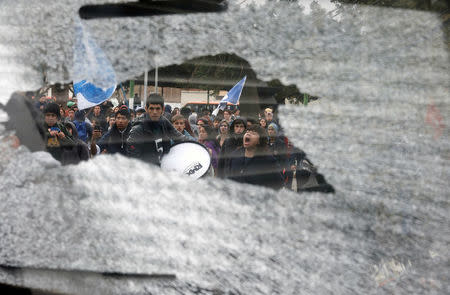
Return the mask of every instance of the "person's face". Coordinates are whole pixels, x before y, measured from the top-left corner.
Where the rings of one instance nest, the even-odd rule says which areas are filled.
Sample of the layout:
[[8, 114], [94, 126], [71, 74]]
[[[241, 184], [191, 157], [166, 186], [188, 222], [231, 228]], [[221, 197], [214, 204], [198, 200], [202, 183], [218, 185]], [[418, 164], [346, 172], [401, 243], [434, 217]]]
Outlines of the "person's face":
[[119, 109], [119, 107], [115, 107], [114, 109], [114, 113], [118, 113], [117, 112]]
[[230, 120], [231, 116], [232, 115], [228, 112], [224, 112], [224, 119], [228, 121]]
[[158, 104], [150, 104], [146, 110], [152, 122], [153, 121], [159, 121], [160, 118], [163, 112], [163, 108]]
[[228, 131], [228, 125], [223, 123], [221, 123], [219, 129], [221, 134], [227, 133]]
[[93, 132], [93, 137], [95, 138], [99, 138], [103, 135], [102, 134], [101, 130], [97, 129], [94, 129]]
[[213, 123], [213, 127], [216, 129], [219, 127], [220, 121], [214, 121]]
[[201, 127], [199, 126], [204, 126], [205, 124], [206, 123], [202, 120], [199, 120], [197, 123], [198, 126]]
[[61, 117], [64, 117], [65, 113], [64, 108], [63, 110], [61, 107], [60, 112]]
[[275, 137], [276, 135], [276, 130], [273, 128], [275, 127], [269, 126], [267, 130], [268, 135], [271, 137]]
[[115, 117], [109, 117], [109, 125], [112, 126], [115, 124]]
[[72, 110], [71, 109], [68, 113], [68, 115], [70, 119], [70, 120], [74, 120], [74, 113], [76, 113]]
[[266, 121], [271, 121], [273, 118], [273, 113], [271, 112], [267, 112], [265, 113]]
[[260, 138], [258, 133], [254, 131], [247, 131], [244, 135], [243, 140], [243, 144], [244, 148], [254, 148], [259, 144], [259, 140]]
[[100, 109], [101, 111], [100, 106], [95, 106], [94, 109], [94, 115], [98, 116], [100, 113]]
[[182, 133], [185, 127], [185, 123], [184, 120], [176, 120], [173, 124], [176, 130]]
[[237, 134], [242, 134], [244, 132], [245, 128], [244, 124], [242, 123], [236, 123], [234, 126], [234, 133]]
[[266, 127], [266, 120], [265, 119], [261, 119], [260, 122], [260, 126], [264, 128]]
[[123, 130], [127, 128], [129, 121], [126, 116], [119, 114], [115, 117], [115, 123], [116, 125], [119, 130]]
[[235, 115], [236, 117], [240, 115], [240, 110], [236, 110], [235, 113]]
[[46, 113], [44, 119], [46, 124], [50, 127], [51, 127], [57, 123], [57, 115], [52, 113]]
[[199, 130], [199, 139], [202, 140], [206, 140], [208, 138], [208, 134], [205, 129], [206, 128], [200, 127]]

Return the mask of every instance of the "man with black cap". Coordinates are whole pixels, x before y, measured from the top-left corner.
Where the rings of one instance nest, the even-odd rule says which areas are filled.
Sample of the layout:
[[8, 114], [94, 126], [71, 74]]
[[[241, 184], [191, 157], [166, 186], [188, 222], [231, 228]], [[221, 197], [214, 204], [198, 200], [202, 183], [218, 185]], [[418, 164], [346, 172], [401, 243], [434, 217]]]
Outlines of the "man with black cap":
[[151, 94], [148, 98], [145, 106], [146, 114], [135, 122], [129, 134], [127, 141], [127, 154], [132, 157], [141, 159], [147, 162], [159, 165], [160, 163], [161, 156], [169, 151], [171, 146], [171, 142], [177, 142], [186, 140], [185, 136], [184, 136], [174, 128], [172, 124], [163, 116], [164, 104], [164, 98], [157, 94]]
[[58, 161], [62, 161], [62, 156], [65, 150], [71, 150], [75, 143], [72, 137], [63, 124], [59, 123], [60, 113], [60, 108], [58, 104], [51, 102], [46, 105], [43, 110], [44, 116], [44, 124], [43, 128], [44, 134], [44, 142], [46, 146], [46, 150]]

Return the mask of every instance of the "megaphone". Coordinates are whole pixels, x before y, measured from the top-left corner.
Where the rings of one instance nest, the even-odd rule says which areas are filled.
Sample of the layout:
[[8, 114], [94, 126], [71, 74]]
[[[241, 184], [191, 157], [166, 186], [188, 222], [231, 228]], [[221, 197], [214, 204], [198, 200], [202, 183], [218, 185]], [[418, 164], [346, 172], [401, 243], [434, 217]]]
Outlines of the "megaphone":
[[173, 145], [168, 153], [163, 156], [161, 160], [161, 169], [168, 172], [174, 172], [180, 175], [185, 175], [195, 179], [197, 179], [205, 175], [209, 171], [211, 164], [211, 157], [207, 148], [198, 142], [192, 141], [187, 141], [183, 142], [180, 142]]

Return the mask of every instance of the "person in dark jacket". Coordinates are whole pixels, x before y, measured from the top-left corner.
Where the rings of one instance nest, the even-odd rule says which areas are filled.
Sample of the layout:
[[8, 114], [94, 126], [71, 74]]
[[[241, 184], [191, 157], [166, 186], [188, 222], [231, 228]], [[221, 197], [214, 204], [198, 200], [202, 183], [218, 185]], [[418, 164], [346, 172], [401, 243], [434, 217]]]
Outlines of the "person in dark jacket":
[[283, 178], [281, 173], [281, 169], [274, 157], [267, 150], [267, 134], [263, 128], [259, 126], [253, 125], [248, 128], [243, 138], [243, 147], [239, 148], [234, 152], [232, 154], [230, 161], [230, 169], [228, 173], [227, 178], [243, 183], [266, 186], [275, 189], [280, 189], [283, 185]]
[[218, 177], [224, 178], [230, 168], [230, 161], [231, 153], [235, 151], [238, 148], [242, 146], [242, 138], [244, 134], [246, 127], [246, 121], [241, 118], [237, 118], [231, 123], [230, 128], [230, 136], [224, 142], [221, 147], [218, 161], [217, 174]]
[[288, 165], [288, 156], [287, 145], [284, 140], [285, 137], [279, 136], [279, 126], [272, 122], [267, 128], [268, 139], [268, 143], [269, 149], [274, 157], [282, 168], [286, 169]]
[[56, 160], [60, 161], [63, 165], [66, 164], [62, 162], [62, 157], [63, 153], [67, 150], [71, 150], [75, 144], [70, 134], [67, 130], [64, 125], [59, 122], [60, 114], [60, 109], [58, 104], [51, 102], [46, 105], [43, 110], [44, 116], [44, 122], [43, 126], [44, 136], [44, 142], [46, 145], [46, 149]]
[[120, 108], [115, 114], [115, 123], [108, 132], [104, 134], [97, 144], [100, 147], [101, 153], [106, 153], [110, 154], [119, 153], [125, 156], [127, 155], [126, 143], [131, 127], [130, 121], [131, 117], [129, 110], [126, 108]]
[[78, 138], [78, 134], [77, 129], [74, 123], [68, 121], [63, 124], [72, 136], [75, 144], [72, 149], [68, 149], [63, 152], [62, 159], [63, 164], [77, 164], [82, 161], [86, 161], [90, 159], [89, 149], [86, 143], [82, 140]]
[[163, 115], [166, 119], [170, 121], [171, 119], [172, 107], [169, 105], [165, 105]]
[[102, 129], [103, 130], [107, 130], [108, 126], [108, 124], [106, 118], [101, 112], [101, 106], [99, 105], [97, 105], [93, 107], [92, 111], [89, 115], [88, 117], [91, 122], [95, 120], [99, 123], [98, 124]]
[[160, 160], [163, 154], [168, 153], [171, 146], [171, 142], [175, 143], [186, 140], [185, 136], [184, 136], [174, 128], [172, 124], [163, 116], [164, 100], [159, 94], [151, 94], [148, 98], [146, 105], [146, 113], [142, 119], [135, 122], [129, 134], [127, 141], [127, 154], [131, 157], [138, 158], [153, 164], [160, 165]]

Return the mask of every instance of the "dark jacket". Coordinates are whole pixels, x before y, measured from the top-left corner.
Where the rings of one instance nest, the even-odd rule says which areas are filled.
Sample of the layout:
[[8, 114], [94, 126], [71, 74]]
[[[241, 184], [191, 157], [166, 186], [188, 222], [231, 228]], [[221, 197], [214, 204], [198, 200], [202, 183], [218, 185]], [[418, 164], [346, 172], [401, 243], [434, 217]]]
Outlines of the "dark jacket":
[[231, 156], [233, 152], [240, 147], [242, 147], [242, 137], [228, 137], [224, 142], [220, 150], [219, 156], [218, 159], [217, 172], [217, 176], [222, 178], [229, 174]]
[[242, 119], [238, 119], [240, 120], [235, 120], [231, 123], [230, 128], [230, 137], [225, 140], [220, 150], [218, 159], [217, 172], [217, 176], [223, 178], [229, 174], [230, 166], [231, 155], [237, 148], [242, 147], [243, 143], [243, 134], [238, 134], [240, 135], [234, 133], [234, 126], [237, 121], [242, 122], [246, 127], [246, 121]]
[[86, 143], [82, 140], [78, 138], [78, 133], [74, 123], [70, 122], [67, 122], [63, 124], [67, 126], [69, 125], [72, 130], [72, 134], [74, 145], [70, 148], [66, 148], [63, 152], [61, 161], [63, 165], [73, 164], [77, 164], [82, 161], [86, 161], [89, 160], [89, 149]]
[[272, 153], [272, 154], [282, 168], [287, 168], [288, 164], [288, 149], [283, 137], [277, 136], [272, 144], [269, 139], [269, 141], [268, 146], [269, 144], [269, 149]]
[[281, 169], [274, 157], [269, 155], [263, 155], [255, 156], [252, 158], [245, 158], [245, 148], [238, 148], [232, 155], [230, 159], [230, 170], [226, 176], [226, 177], [239, 182], [270, 187], [274, 189], [280, 189], [283, 184], [283, 178], [281, 173]]
[[102, 137], [97, 143], [99, 146], [101, 151], [106, 150], [108, 154], [120, 153], [126, 156], [127, 154], [126, 144], [131, 128], [131, 123], [129, 123], [126, 129], [121, 133], [115, 123], [112, 128], [105, 134]]
[[[64, 125], [58, 122], [54, 126], [50, 127], [44, 122], [44, 142], [46, 146], [46, 150], [57, 160], [63, 163], [63, 156], [62, 158], [64, 152], [72, 149], [76, 145], [72, 137], [68, 132]], [[65, 138], [60, 138], [57, 136], [51, 136], [48, 130], [50, 128], [57, 128], [65, 134]]]
[[104, 132], [108, 129], [108, 124], [106, 119], [101, 113], [99, 116], [95, 116], [92, 111], [92, 113], [90, 113], [89, 117], [88, 117], [91, 122], [95, 120], [96, 121], [97, 121], [99, 125], [102, 129], [103, 133]]
[[138, 158], [150, 163], [158, 165], [160, 164], [160, 160], [162, 155], [169, 152], [171, 145], [171, 139], [174, 143], [186, 140], [185, 136], [178, 132], [168, 120], [162, 116], [159, 121], [155, 122], [150, 120], [147, 113], [142, 119], [134, 122], [134, 125], [131, 129], [127, 141], [127, 154], [131, 157]]

